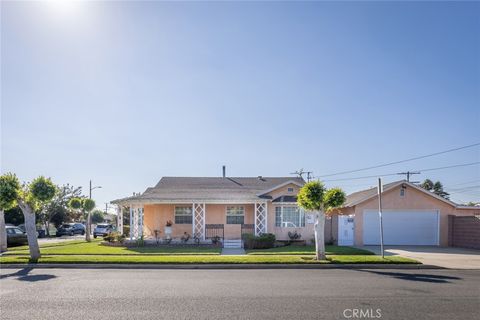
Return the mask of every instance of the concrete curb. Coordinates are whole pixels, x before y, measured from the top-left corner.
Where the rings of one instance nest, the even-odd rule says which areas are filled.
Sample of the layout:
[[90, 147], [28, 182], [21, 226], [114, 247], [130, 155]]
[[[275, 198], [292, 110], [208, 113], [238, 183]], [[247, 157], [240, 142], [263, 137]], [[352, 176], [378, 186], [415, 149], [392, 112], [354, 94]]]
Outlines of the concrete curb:
[[40, 269], [52, 269], [56, 268], [65, 269], [168, 269], [184, 269], [188, 270], [193, 269], [281, 269], [408, 269], [412, 270], [425, 269], [446, 269], [441, 267], [431, 265], [413, 264], [50, 264], [40, 263], [38, 264], [0, 264], [1, 269], [37, 268]]

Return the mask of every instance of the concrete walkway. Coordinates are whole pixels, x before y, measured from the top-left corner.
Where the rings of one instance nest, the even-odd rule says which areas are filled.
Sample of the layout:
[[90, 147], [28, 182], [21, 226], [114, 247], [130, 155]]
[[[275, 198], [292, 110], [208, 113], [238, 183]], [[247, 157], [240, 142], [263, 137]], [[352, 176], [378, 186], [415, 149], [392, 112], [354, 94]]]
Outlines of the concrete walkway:
[[[385, 246], [385, 254], [390, 256], [395, 255], [399, 255], [405, 257], [414, 259], [419, 261], [426, 265], [429, 265], [452, 269], [480, 269], [480, 250], [467, 249], [448, 247], [426, 246]], [[363, 246], [358, 248], [369, 250], [373, 252], [377, 255], [381, 253], [380, 246]]]
[[242, 248], [222, 248], [221, 255], [244, 255], [246, 254], [244, 249]]

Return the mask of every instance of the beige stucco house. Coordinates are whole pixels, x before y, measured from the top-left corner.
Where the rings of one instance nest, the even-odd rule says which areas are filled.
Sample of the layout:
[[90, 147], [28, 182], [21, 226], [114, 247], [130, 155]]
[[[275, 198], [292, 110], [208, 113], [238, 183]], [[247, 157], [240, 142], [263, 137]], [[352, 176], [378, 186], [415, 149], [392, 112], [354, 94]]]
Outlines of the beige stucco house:
[[[191, 236], [190, 241], [209, 242], [217, 236], [225, 243], [241, 245], [242, 233], [252, 233], [258, 235], [264, 233], [275, 233], [277, 240], [289, 240], [289, 233], [297, 232], [301, 235], [301, 239], [311, 243], [314, 237], [314, 215], [299, 209], [296, 203], [296, 195], [305, 182], [302, 178], [282, 177], [163, 177], [155, 187], [149, 188], [142, 194], [113, 201], [117, 206], [130, 208], [130, 239], [136, 239], [142, 235], [147, 239], [170, 239], [177, 242], [186, 234]], [[385, 245], [433, 245], [446, 246], [448, 242], [448, 215], [480, 215], [480, 208], [461, 206], [449, 201], [406, 181], [398, 181], [384, 186], [383, 195], [383, 220]], [[379, 226], [377, 188], [372, 188], [349, 194], [345, 205], [326, 221], [325, 240], [344, 245], [379, 245]], [[119, 215], [118, 228], [123, 229], [122, 215]], [[167, 222], [172, 222], [171, 227], [166, 227]]]
[[[131, 238], [137, 238], [142, 234], [148, 239], [152, 239], [159, 235], [163, 238], [167, 237], [177, 240], [187, 234], [201, 242], [208, 241], [216, 236], [226, 240], [240, 240], [243, 233], [275, 233], [278, 240], [288, 240], [288, 231], [300, 230], [313, 235], [313, 224], [307, 222], [303, 211], [298, 209], [296, 203], [296, 195], [305, 182], [302, 178], [282, 177], [163, 177], [155, 187], [147, 189], [143, 194], [113, 201], [111, 203], [130, 207], [131, 217]], [[172, 221], [171, 228], [166, 228], [166, 223]], [[119, 227], [122, 228], [122, 221], [119, 221]]]

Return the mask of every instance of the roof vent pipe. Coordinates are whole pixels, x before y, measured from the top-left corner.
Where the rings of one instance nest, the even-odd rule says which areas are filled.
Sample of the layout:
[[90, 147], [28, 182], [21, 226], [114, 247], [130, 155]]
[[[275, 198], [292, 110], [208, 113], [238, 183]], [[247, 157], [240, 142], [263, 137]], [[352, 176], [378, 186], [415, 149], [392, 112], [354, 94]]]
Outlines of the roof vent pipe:
[[223, 174], [223, 178], [226, 178], [226, 167], [224, 164], [222, 167]]

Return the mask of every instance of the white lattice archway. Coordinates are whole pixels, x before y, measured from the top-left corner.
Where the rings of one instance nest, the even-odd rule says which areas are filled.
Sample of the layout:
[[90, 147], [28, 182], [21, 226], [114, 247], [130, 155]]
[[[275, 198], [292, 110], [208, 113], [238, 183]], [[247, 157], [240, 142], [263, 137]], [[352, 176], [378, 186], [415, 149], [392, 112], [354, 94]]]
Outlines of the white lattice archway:
[[123, 207], [120, 205], [118, 205], [117, 208], [117, 231], [123, 234]]
[[143, 206], [137, 206], [131, 205], [130, 210], [130, 239], [139, 239], [143, 234], [143, 218], [144, 210]]
[[197, 237], [201, 240], [205, 240], [205, 218], [206, 212], [205, 207], [205, 203], [194, 203], [192, 208], [193, 218], [193, 237]]
[[255, 235], [259, 235], [267, 232], [267, 203], [255, 203]]

